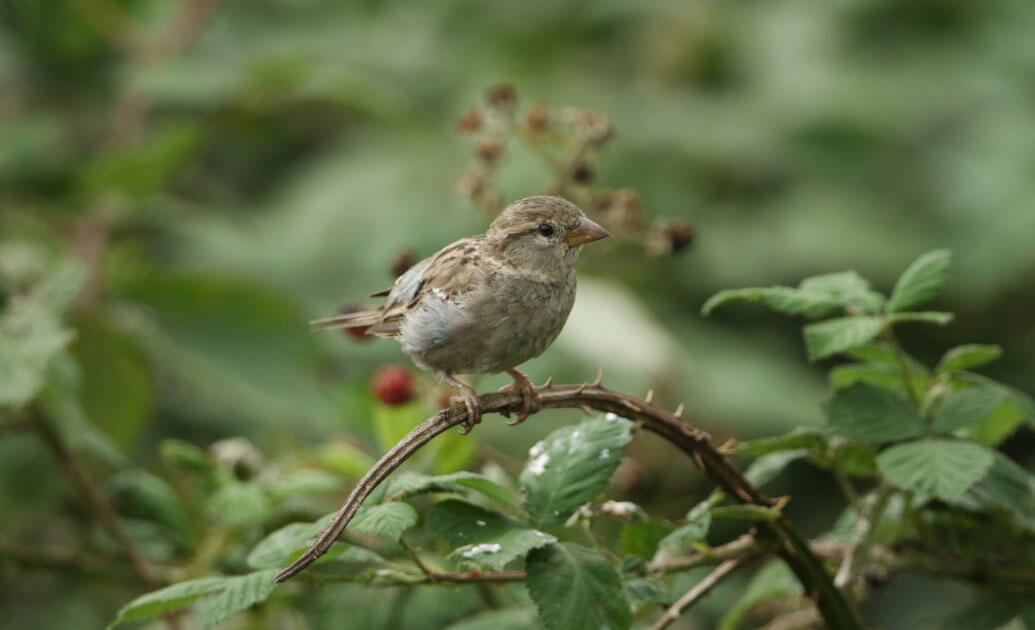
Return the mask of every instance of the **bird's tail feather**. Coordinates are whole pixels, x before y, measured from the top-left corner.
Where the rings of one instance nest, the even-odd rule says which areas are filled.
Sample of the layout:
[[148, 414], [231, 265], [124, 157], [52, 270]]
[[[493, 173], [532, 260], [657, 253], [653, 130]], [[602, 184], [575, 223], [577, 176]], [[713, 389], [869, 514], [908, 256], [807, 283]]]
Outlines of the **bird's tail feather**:
[[310, 321], [310, 329], [314, 332], [335, 329], [349, 328], [374, 325], [381, 319], [381, 315], [380, 311], [374, 310], [367, 310], [314, 320]]

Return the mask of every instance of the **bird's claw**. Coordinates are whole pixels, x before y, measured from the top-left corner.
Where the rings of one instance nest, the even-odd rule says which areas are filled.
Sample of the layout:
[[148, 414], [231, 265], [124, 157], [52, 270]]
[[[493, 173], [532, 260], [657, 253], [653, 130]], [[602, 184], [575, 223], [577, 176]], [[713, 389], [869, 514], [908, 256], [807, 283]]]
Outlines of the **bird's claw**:
[[461, 434], [466, 436], [481, 420], [482, 412], [480, 402], [476, 391], [468, 385], [458, 380], [447, 372], [440, 372], [439, 377], [445, 382], [455, 387], [460, 396], [455, 396], [450, 398], [451, 403], [454, 401], [462, 400], [465, 406], [467, 412], [467, 416], [462, 422]]
[[462, 426], [459, 432], [462, 436], [471, 432], [475, 426], [481, 422], [481, 407], [477, 395], [472, 392], [461, 390], [461, 396], [459, 397], [464, 403], [467, 413], [466, 419], [462, 422]]
[[[503, 387], [498, 391], [516, 391], [520, 393], [522, 397], [522, 407], [514, 420], [505, 423], [509, 426], [515, 426], [522, 423], [531, 415], [538, 412], [541, 408], [541, 405], [537, 390], [533, 382], [524, 373], [517, 370], [508, 370], [508, 373], [515, 379], [513, 383]], [[509, 418], [509, 411], [503, 414]]]

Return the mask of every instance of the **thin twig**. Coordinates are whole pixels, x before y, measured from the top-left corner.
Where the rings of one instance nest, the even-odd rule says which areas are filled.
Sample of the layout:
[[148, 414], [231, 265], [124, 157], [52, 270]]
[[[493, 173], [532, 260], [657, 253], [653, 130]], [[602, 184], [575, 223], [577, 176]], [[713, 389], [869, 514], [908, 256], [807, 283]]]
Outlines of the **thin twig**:
[[61, 549], [43, 549], [36, 547], [25, 547], [7, 543], [0, 537], [0, 560], [8, 561], [27, 568], [50, 570], [63, 573], [75, 573], [94, 578], [116, 580], [138, 580], [140, 576], [136, 575], [123, 564], [109, 564], [79, 554], [73, 551]]
[[[743, 475], [711, 442], [706, 433], [685, 423], [673, 414], [652, 404], [603, 387], [586, 385], [568, 385], [537, 390], [541, 408], [576, 408], [587, 406], [601, 412], [609, 412], [639, 423], [646, 429], [659, 435], [696, 460], [720, 488], [739, 502], [769, 507], [775, 504], [748, 482]], [[299, 559], [276, 576], [276, 581], [282, 582], [299, 573], [326, 551], [346, 527], [365, 498], [396, 469], [431, 439], [466, 420], [466, 405], [458, 404], [441, 411], [414, 429], [387, 453], [363, 476], [333, 520]], [[773, 520], [759, 523], [759, 536], [764, 544], [772, 544], [801, 582], [806, 593], [812, 594], [828, 626], [845, 630], [861, 629], [861, 622], [853, 606], [834, 585], [820, 560], [812, 553], [808, 542], [793, 523], [782, 514]], [[483, 395], [479, 399], [483, 414], [520, 411], [524, 402], [519, 392], [506, 391]]]
[[727, 560], [748, 555], [754, 556], [767, 550], [763, 546], [752, 534], [744, 534], [728, 543], [691, 555], [672, 558], [664, 558], [648, 562], [646, 567], [649, 572], [664, 573], [682, 571], [701, 566], [715, 565]]
[[68, 447], [50, 424], [41, 418], [36, 420], [35, 425], [45, 444], [49, 447], [61, 464], [69, 478], [78, 486], [91, 510], [112, 536], [123, 548], [135, 572], [148, 587], [156, 587], [159, 583], [151, 568], [126, 530], [122, 521], [117, 514], [105, 494], [84, 468], [73, 451]]
[[851, 507], [855, 510], [857, 514], [861, 513], [859, 498], [858, 494], [850, 480], [835, 462], [831, 467], [832, 474], [839, 488]]
[[876, 490], [874, 503], [868, 512], [856, 511], [857, 519], [849, 544], [834, 580], [834, 584], [839, 588], [846, 588], [851, 582], [854, 573], [859, 563], [865, 556], [876, 525], [882, 515], [893, 490], [890, 486], [884, 486]]
[[888, 344], [897, 363], [900, 369], [905, 388], [914, 407], [919, 407], [920, 399], [912, 377], [911, 370], [904, 351], [898, 341], [892, 330], [890, 325], [886, 325], [881, 334], [881, 338]]
[[667, 609], [659, 619], [651, 626], [649, 630], [661, 630], [680, 617], [684, 611], [705, 595], [744, 561], [740, 558], [732, 558], [721, 563], [700, 582], [692, 588]]

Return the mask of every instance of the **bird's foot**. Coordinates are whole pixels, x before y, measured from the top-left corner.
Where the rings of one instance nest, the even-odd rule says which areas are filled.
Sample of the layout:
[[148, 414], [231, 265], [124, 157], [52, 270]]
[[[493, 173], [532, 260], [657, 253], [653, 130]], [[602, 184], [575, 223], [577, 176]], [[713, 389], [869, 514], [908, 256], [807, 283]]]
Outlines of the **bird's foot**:
[[534, 384], [526, 374], [516, 369], [510, 369], [506, 372], [514, 379], [514, 383], [503, 387], [498, 391], [517, 391], [521, 393], [522, 397], [522, 408], [513, 421], [506, 423], [511, 426], [516, 426], [541, 409], [540, 401], [537, 390]]
[[482, 414], [480, 402], [476, 391], [466, 384], [447, 374], [444, 374], [440, 377], [458, 390], [460, 397], [451, 397], [451, 402], [462, 400], [466, 408], [467, 414], [467, 418], [463, 421], [460, 433], [464, 435], [468, 434], [476, 425], [480, 423]]

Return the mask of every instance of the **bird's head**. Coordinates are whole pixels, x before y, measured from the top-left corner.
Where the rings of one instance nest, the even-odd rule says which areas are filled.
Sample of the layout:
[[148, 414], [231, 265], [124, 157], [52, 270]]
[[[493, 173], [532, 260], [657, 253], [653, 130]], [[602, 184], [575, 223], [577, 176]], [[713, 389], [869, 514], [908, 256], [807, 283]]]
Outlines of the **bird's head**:
[[551, 196], [534, 196], [516, 201], [508, 206], [494, 221], [485, 235], [499, 258], [531, 273], [561, 280], [574, 271], [575, 263], [583, 245], [610, 236], [608, 231], [588, 218], [577, 206], [559, 197]]

